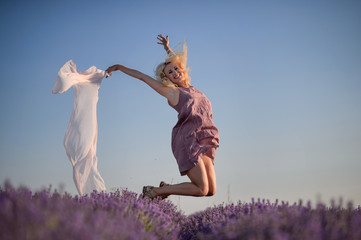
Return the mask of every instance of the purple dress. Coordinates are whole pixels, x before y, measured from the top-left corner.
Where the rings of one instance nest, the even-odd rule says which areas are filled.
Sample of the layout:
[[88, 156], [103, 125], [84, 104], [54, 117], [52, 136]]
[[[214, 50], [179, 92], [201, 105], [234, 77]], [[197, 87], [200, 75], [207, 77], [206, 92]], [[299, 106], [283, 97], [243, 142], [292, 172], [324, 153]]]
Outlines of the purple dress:
[[174, 106], [170, 104], [178, 113], [178, 122], [174, 127], [172, 133], [172, 150], [175, 157], [176, 158], [181, 175], [185, 175], [187, 171], [196, 166], [200, 158], [205, 154], [210, 157], [214, 165], [215, 151], [219, 144], [219, 136], [218, 131], [212, 119], [212, 112], [211, 103], [205, 95], [197, 89], [192, 86], [188, 88], [183, 88], [179, 87], [180, 94], [178, 104]]

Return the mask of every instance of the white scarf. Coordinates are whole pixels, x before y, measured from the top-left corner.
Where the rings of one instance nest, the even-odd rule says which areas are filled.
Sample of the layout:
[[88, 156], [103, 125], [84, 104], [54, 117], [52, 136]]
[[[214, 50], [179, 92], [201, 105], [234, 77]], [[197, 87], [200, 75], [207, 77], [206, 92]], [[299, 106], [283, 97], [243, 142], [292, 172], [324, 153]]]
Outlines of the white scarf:
[[84, 72], [76, 72], [76, 66], [71, 59], [59, 70], [56, 82], [51, 93], [61, 93], [65, 92], [71, 87], [73, 87], [74, 97], [74, 107], [64, 139], [64, 146], [68, 157], [73, 167], [73, 176], [75, 184], [80, 195], [91, 193], [93, 190], [102, 191], [106, 191], [105, 183], [97, 168], [97, 158], [96, 154], [97, 136], [97, 111], [98, 93], [102, 80], [105, 76], [107, 72], [97, 69], [94, 65]]

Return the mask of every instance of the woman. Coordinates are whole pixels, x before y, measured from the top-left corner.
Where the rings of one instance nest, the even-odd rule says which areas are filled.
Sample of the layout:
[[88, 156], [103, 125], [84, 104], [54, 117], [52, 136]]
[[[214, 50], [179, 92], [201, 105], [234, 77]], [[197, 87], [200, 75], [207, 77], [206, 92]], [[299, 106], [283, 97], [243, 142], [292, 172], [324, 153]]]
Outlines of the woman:
[[181, 175], [187, 175], [191, 181], [178, 184], [171, 185], [162, 181], [159, 187], [147, 186], [143, 187], [143, 195], [147, 197], [152, 198], [159, 196], [164, 198], [170, 195], [205, 196], [211, 196], [215, 194], [216, 190], [216, 176], [214, 168], [215, 151], [219, 144], [219, 139], [218, 130], [213, 122], [211, 104], [204, 94], [190, 85], [190, 78], [188, 74], [189, 69], [186, 69], [187, 55], [187, 48], [185, 44], [182, 52], [176, 54], [170, 49], [169, 44], [168, 36], [158, 35], [159, 44], [163, 45], [168, 54], [166, 61], [158, 65], [156, 72], [156, 80], [151, 77], [136, 70], [118, 64], [110, 67], [106, 70], [109, 74], [114, 71], [119, 70], [126, 74], [143, 81], [161, 95], [168, 99], [168, 104], [178, 112], [178, 121], [172, 132], [172, 147], [173, 153], [177, 161], [179, 169]]

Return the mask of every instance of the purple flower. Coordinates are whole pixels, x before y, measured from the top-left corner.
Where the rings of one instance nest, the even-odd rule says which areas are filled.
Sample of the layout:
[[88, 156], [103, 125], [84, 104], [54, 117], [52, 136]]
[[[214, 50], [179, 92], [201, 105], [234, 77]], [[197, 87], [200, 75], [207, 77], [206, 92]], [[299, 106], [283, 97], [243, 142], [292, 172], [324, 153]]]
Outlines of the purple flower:
[[212, 207], [189, 216], [183, 215], [172, 202], [159, 199], [152, 200], [140, 197], [135, 193], [124, 189], [108, 193], [96, 192], [83, 196], [72, 196], [66, 192], [61, 194], [51, 188], [34, 193], [25, 187], [14, 188], [7, 182], [0, 189], [0, 239], [85, 239], [89, 240], [96, 239], [203, 239], [321, 239], [361, 239], [361, 207], [356, 208], [350, 203], [343, 209], [341, 200], [338, 206], [333, 200], [328, 208], [325, 204], [317, 204], [315, 208], [311, 208], [311, 203], [307, 202], [306, 206], [300, 201], [291, 205], [287, 202], [277, 200], [273, 203], [268, 200], [262, 199], [253, 200], [249, 203], [223, 204]]

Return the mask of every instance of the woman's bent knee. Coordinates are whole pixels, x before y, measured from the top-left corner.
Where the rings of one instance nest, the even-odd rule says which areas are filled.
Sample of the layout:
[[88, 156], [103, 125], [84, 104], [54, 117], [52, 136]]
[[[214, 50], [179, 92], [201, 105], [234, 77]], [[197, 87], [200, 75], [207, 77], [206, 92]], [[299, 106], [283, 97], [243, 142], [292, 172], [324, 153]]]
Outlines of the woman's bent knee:
[[198, 196], [207, 196], [208, 192], [209, 194], [209, 190], [208, 186], [204, 185], [206, 186], [199, 187], [199, 191]]
[[211, 196], [215, 195], [216, 191], [216, 188], [213, 188], [209, 189], [209, 190], [206, 196]]

